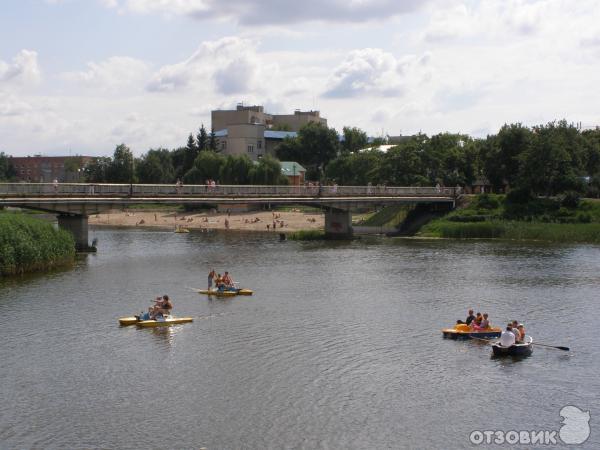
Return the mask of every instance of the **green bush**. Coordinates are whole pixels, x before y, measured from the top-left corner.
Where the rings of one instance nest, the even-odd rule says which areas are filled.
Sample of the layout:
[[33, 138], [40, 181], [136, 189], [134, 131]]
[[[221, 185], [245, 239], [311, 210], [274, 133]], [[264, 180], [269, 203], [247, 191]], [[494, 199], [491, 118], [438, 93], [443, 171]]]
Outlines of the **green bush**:
[[489, 210], [499, 208], [500, 204], [499, 200], [494, 196], [485, 193], [480, 195], [477, 199], [476, 204], [477, 208], [485, 209]]
[[580, 202], [580, 194], [575, 191], [566, 191], [560, 198], [560, 203], [562, 207], [574, 209], [578, 207]]
[[75, 253], [74, 239], [69, 232], [55, 229], [51, 223], [22, 214], [1, 213], [0, 218], [0, 275], [10, 275], [47, 269], [68, 263], [73, 261]]

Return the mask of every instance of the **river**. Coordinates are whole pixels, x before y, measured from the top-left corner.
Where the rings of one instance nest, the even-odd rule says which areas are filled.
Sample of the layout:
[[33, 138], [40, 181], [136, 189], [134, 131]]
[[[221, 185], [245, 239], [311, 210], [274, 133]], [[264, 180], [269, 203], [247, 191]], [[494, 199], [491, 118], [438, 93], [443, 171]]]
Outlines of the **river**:
[[[552, 245], [483, 241], [418, 240], [371, 238], [345, 242], [279, 242], [273, 235], [212, 232], [181, 234], [163, 231], [103, 228], [90, 231], [99, 240], [99, 252], [82, 257], [72, 269], [0, 282], [0, 385], [0, 448], [203, 448], [211, 449], [272, 448], [473, 448], [468, 440], [473, 430], [558, 430], [561, 426], [560, 408], [570, 404], [590, 412], [592, 433], [583, 448], [600, 448], [598, 397], [600, 393], [600, 352], [598, 348], [598, 294], [600, 286], [600, 246]], [[491, 359], [488, 345], [442, 339], [441, 329], [464, 317], [468, 308], [489, 313], [493, 324], [501, 325], [514, 318], [524, 322], [528, 333], [538, 342], [571, 347], [571, 352], [536, 347], [532, 356], [522, 360]], [[176, 315], [194, 317], [193, 323], [165, 329], [120, 328], [116, 319], [145, 310], [155, 296], [166, 293], [172, 297]], [[229, 270], [242, 287], [254, 289], [254, 296], [211, 300], [189, 289], [205, 287], [207, 272], [213, 267], [219, 271]]]

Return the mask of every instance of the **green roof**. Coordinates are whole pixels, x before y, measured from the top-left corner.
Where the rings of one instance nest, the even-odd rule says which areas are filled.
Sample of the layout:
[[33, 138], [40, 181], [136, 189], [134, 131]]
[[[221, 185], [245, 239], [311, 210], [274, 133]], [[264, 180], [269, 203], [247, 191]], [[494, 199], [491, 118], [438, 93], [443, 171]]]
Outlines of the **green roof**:
[[306, 172], [306, 169], [302, 166], [296, 162], [288, 162], [282, 161], [281, 163], [280, 161], [281, 169], [281, 173], [287, 176], [291, 176], [298, 175], [302, 172]]

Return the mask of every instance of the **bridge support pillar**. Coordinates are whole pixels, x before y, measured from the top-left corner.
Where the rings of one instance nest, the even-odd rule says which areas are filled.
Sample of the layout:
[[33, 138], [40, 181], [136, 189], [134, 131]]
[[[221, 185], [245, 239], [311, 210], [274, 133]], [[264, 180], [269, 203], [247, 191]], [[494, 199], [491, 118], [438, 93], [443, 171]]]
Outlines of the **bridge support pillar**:
[[68, 215], [62, 214], [57, 216], [59, 227], [72, 233], [75, 241], [76, 251], [90, 251], [91, 249], [88, 243], [88, 215]]
[[352, 238], [353, 234], [351, 218], [351, 214], [349, 210], [332, 209], [327, 209], [325, 213], [325, 234], [327, 239], [348, 239]]

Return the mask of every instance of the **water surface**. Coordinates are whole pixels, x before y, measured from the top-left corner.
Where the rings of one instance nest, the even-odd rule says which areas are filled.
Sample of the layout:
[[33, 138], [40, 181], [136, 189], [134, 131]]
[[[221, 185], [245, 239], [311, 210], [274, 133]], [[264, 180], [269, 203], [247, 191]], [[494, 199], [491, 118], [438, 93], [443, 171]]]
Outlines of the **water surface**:
[[[469, 433], [474, 430], [559, 430], [561, 407], [570, 404], [591, 411], [592, 434], [584, 447], [599, 448], [598, 402], [600, 362], [596, 332], [600, 278], [600, 247], [473, 241], [361, 239], [353, 242], [278, 242], [276, 235], [231, 233], [176, 233], [151, 230], [97, 229], [90, 234], [99, 239], [99, 253], [82, 258], [72, 270], [0, 282], [0, 384], [0, 448], [469, 448]], [[463, 317], [468, 307], [490, 314], [493, 323], [500, 324], [514, 318], [524, 321], [528, 332], [539, 342], [572, 347], [572, 353], [536, 348], [532, 357], [520, 361], [492, 359], [487, 345], [441, 339], [440, 329]], [[144, 310], [155, 296], [166, 292], [173, 298], [176, 314], [195, 317], [194, 323], [166, 329], [119, 328], [117, 319]], [[254, 296], [212, 300], [194, 293], [191, 288], [205, 288], [207, 272], [213, 267], [219, 271], [229, 270], [242, 287], [253, 288]]]

